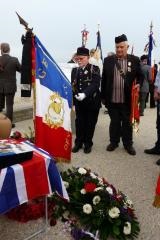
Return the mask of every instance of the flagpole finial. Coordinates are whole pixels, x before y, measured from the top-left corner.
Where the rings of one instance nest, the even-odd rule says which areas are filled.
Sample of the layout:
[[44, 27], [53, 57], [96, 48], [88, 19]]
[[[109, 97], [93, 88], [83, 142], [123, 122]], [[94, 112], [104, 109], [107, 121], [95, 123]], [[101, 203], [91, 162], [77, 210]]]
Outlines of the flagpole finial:
[[31, 31], [32, 33], [33, 28], [29, 28], [28, 25], [28, 23], [16, 12], [17, 15], [20, 23], [21, 24], [24, 26], [27, 31]]

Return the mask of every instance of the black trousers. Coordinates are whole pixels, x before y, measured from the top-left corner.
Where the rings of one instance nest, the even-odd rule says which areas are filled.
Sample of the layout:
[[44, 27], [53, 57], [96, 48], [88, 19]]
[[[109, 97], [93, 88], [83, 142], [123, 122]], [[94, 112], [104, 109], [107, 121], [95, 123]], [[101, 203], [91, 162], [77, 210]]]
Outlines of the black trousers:
[[154, 108], [155, 106], [154, 93], [154, 83], [150, 84], [149, 86], [150, 100], [150, 108]]
[[120, 143], [120, 138], [122, 138], [122, 140], [124, 147], [128, 146], [132, 146], [133, 142], [132, 137], [133, 139], [132, 132], [132, 126], [130, 122], [130, 111], [129, 107], [125, 104], [117, 103], [113, 103], [108, 107], [108, 111], [110, 118], [110, 127], [109, 125], [110, 142], [114, 145], [118, 145], [119, 141]]
[[80, 146], [84, 145], [87, 148], [92, 146], [93, 145], [93, 141], [92, 141], [95, 129], [96, 124], [98, 119], [99, 109], [94, 109], [84, 108], [81, 106], [75, 106], [76, 115], [75, 124], [76, 130], [76, 134], [75, 145]]
[[4, 106], [6, 101], [6, 115], [11, 121], [12, 123], [13, 117], [13, 109], [14, 99], [15, 93], [0, 93], [0, 108], [2, 107], [3, 110]]

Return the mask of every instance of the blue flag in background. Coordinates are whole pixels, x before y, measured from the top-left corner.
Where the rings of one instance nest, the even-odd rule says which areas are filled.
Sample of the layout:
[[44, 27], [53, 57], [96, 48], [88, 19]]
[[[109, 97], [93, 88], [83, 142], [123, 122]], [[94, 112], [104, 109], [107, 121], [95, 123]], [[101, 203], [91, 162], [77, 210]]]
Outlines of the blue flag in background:
[[98, 29], [97, 36], [97, 42], [96, 49], [99, 53], [100, 58], [102, 61], [103, 62], [102, 50], [101, 45], [101, 39], [100, 32]]
[[152, 57], [153, 43], [153, 33], [151, 32], [149, 36], [149, 40], [148, 51], [148, 62], [147, 60], [148, 65], [150, 65], [151, 67], [152, 63]]

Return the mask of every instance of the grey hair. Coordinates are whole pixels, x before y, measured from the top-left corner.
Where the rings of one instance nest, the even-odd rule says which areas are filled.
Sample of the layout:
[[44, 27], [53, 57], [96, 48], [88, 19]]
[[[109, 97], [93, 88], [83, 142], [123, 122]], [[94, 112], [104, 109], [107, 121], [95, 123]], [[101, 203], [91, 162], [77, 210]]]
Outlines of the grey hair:
[[10, 51], [10, 45], [7, 43], [1, 43], [1, 50], [2, 54], [5, 53], [9, 53]]

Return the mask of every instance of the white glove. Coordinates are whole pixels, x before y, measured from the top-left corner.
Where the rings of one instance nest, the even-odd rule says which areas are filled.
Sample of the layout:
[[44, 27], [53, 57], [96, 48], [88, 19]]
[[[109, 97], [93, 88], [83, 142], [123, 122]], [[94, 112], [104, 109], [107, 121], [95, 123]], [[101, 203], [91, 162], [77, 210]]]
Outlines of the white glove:
[[75, 95], [75, 98], [79, 101], [83, 101], [84, 100], [86, 96], [85, 93], [78, 93], [78, 95]]

